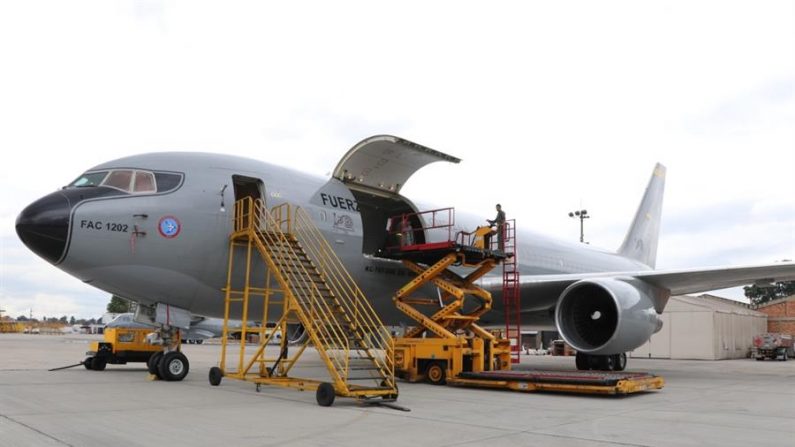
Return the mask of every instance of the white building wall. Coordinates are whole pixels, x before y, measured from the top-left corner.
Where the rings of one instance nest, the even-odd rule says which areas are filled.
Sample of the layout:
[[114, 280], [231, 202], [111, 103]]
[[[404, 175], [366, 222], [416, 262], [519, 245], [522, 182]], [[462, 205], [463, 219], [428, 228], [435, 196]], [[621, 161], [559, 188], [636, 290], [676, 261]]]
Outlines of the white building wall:
[[662, 358], [710, 360], [740, 358], [745, 358], [750, 350], [753, 335], [765, 332], [767, 323], [766, 316], [741, 307], [735, 309], [734, 305], [691, 297], [672, 297], [665, 311], [661, 316], [663, 327], [657, 334], [652, 335], [651, 340], [628, 355], [635, 358]]
[[714, 330], [712, 318], [712, 312], [700, 310], [693, 312], [676, 312], [672, 314], [671, 349], [671, 358], [676, 359], [699, 359], [710, 360], [714, 359], [713, 339], [712, 335]]

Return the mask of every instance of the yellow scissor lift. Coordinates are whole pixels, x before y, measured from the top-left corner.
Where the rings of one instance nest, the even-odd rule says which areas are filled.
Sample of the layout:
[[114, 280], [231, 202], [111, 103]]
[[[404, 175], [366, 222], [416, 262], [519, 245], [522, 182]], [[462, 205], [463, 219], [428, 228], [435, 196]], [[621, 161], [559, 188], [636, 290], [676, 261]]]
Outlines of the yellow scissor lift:
[[[425, 230], [447, 229], [451, 233], [455, 214], [450, 207], [399, 217], [400, 229], [394, 232], [401, 244], [388, 252], [390, 256], [400, 260], [406, 267], [417, 275], [397, 292], [393, 299], [398, 309], [418, 323], [401, 337], [395, 339], [395, 363], [398, 376], [413, 383], [424, 379], [434, 384], [454, 383], [461, 373], [510, 370], [510, 341], [478, 325], [479, 318], [493, 307], [491, 294], [474, 283], [499, 264], [506, 256], [502, 251], [484, 249], [484, 237], [492, 231], [487, 227], [478, 228], [474, 234], [460, 233], [453, 238], [450, 233], [446, 241], [414, 243], [417, 238], [406, 235], [406, 229], [416, 216], [427, 222]], [[420, 289], [430, 284], [438, 288], [440, 294], [437, 298], [412, 296]], [[429, 316], [419, 310], [418, 306], [441, 308]], [[452, 267], [471, 270], [465, 277], [453, 271]], [[468, 297], [474, 299], [474, 307], [465, 305]]]
[[[247, 197], [235, 203], [234, 231], [230, 236], [228, 277], [225, 292], [225, 312], [220, 365], [210, 370], [209, 378], [212, 385], [218, 385], [223, 377], [253, 382], [257, 385], [274, 385], [305, 390], [315, 390], [318, 403], [323, 406], [331, 406], [336, 396], [351, 397], [363, 402], [379, 403], [396, 401], [398, 393], [394, 372], [394, 350], [391, 335], [325, 239], [302, 209], [283, 204], [269, 211], [261, 201]], [[313, 345], [328, 374], [328, 381], [315, 378], [301, 378], [292, 376], [298, 360]], [[236, 365], [227, 363], [227, 352], [234, 348], [228, 344], [230, 310], [232, 306], [241, 306], [243, 326], [239, 330], [241, 337]], [[301, 346], [288, 346], [287, 323], [300, 323], [308, 335]], [[252, 284], [256, 256], [264, 260], [263, 284]], [[278, 331], [266, 327], [265, 323], [274, 320], [282, 335], [278, 346], [269, 344]], [[244, 275], [235, 274], [235, 255], [245, 258]], [[248, 335], [252, 333], [260, 335], [258, 342], [249, 351]], [[260, 327], [250, 327], [248, 321], [262, 318]], [[262, 314], [254, 315], [249, 309], [262, 307]], [[273, 309], [279, 309], [279, 315], [268, 314]]]

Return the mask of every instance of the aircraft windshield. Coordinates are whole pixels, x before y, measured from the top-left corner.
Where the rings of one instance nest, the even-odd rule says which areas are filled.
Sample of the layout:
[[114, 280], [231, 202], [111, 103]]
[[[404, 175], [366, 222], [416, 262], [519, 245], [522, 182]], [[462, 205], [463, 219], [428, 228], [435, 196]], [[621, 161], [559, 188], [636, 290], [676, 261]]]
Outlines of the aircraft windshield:
[[182, 183], [182, 174], [168, 173], [128, 169], [113, 169], [115, 170], [91, 172], [85, 173], [67, 186], [70, 187], [91, 187], [102, 186], [114, 188], [128, 193], [139, 194], [165, 192], [176, 189]]
[[71, 187], [87, 187], [98, 186], [104, 180], [108, 173], [107, 171], [103, 171], [99, 172], [92, 172], [83, 174], [69, 185]]

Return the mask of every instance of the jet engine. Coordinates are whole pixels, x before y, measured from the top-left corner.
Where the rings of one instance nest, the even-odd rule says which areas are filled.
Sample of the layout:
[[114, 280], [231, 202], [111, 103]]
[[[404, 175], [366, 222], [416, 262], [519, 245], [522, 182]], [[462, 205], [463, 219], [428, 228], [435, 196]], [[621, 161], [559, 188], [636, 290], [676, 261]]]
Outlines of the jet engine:
[[635, 280], [636, 284], [613, 278], [593, 278], [579, 281], [568, 286], [559, 297], [555, 312], [555, 322], [558, 330], [565, 341], [579, 352], [597, 355], [605, 355], [621, 353], [632, 350], [646, 342], [652, 334], [660, 330], [663, 324], [655, 308], [655, 298], [661, 298], [662, 293], [647, 284]]
[[303, 344], [308, 336], [308, 332], [307, 332], [302, 324], [298, 323], [287, 323], [287, 340], [290, 345], [299, 345]]

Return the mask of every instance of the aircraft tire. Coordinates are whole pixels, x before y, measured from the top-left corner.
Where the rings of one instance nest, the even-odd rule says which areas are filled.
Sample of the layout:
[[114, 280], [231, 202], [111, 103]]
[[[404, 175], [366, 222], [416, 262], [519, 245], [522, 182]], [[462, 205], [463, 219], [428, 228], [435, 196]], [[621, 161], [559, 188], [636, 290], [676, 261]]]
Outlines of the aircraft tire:
[[316, 392], [316, 398], [317, 402], [320, 406], [327, 407], [331, 406], [335, 399], [335, 390], [333, 386], [329, 383], [324, 382], [319, 385]]
[[611, 355], [601, 355], [597, 357], [597, 361], [598, 369], [602, 371], [613, 371], [615, 367], [615, 358]]
[[578, 370], [590, 370], [591, 366], [589, 356], [588, 354], [577, 352], [575, 359], [575, 363]]
[[163, 356], [163, 351], [152, 354], [147, 362], [147, 367], [149, 373], [154, 375], [159, 378], [162, 379], [160, 375], [159, 368], [159, 363]]
[[216, 386], [220, 385], [223, 377], [223, 373], [219, 367], [211, 367], [209, 371], [209, 382], [212, 386]]
[[196, 342], [194, 343], [198, 344], [202, 344], [204, 340], [202, 339], [198, 339], [194, 341]]
[[83, 365], [87, 371], [92, 369], [92, 365], [93, 357], [91, 356], [84, 358]]
[[161, 379], [168, 381], [182, 381], [189, 372], [189, 363], [187, 357], [179, 351], [171, 351], [164, 354], [158, 365]]
[[92, 358], [91, 363], [91, 369], [95, 371], [103, 371], [105, 368], [107, 364], [107, 360], [102, 356], [96, 356]]
[[444, 362], [438, 361], [432, 361], [427, 365], [425, 372], [426, 381], [431, 384], [438, 385], [442, 385], [446, 384], [446, 367]]
[[626, 367], [627, 363], [627, 358], [626, 353], [613, 354], [613, 371], [624, 371]]

